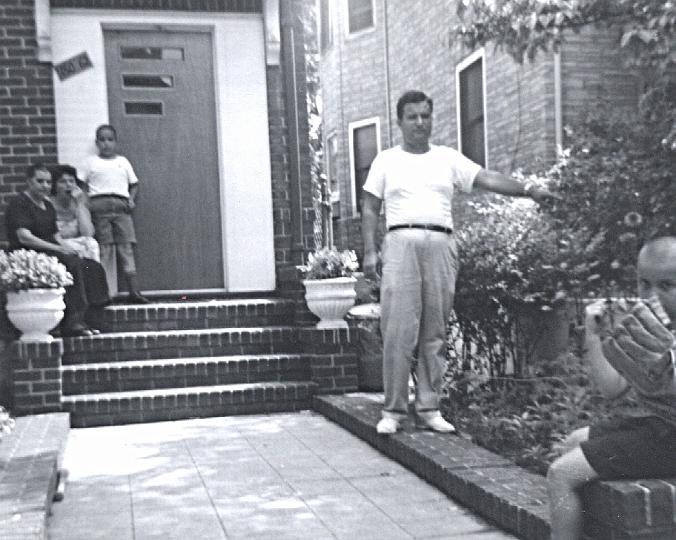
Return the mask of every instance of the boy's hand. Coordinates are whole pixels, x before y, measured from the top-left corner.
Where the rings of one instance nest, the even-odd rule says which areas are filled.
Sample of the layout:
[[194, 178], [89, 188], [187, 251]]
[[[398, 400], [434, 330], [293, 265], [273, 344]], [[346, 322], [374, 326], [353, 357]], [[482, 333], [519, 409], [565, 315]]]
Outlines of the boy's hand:
[[629, 314], [624, 317], [614, 329], [611, 336], [603, 340], [603, 353], [618, 371], [628, 375], [630, 379], [645, 390], [654, 390], [656, 383], [661, 382], [668, 383], [673, 377], [673, 363], [671, 351], [676, 340], [671, 332], [659, 319], [651, 309], [642, 302], [638, 302], [633, 308]]
[[129, 198], [127, 203], [128, 209], [129, 212], [133, 211], [135, 207], [135, 203], [133, 199]]

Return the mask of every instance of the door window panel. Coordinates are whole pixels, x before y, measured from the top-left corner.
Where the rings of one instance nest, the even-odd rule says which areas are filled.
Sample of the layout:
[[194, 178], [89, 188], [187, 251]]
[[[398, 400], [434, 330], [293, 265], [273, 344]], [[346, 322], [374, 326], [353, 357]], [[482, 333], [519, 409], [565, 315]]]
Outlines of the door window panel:
[[184, 60], [184, 49], [176, 47], [149, 47], [127, 46], [122, 46], [120, 49], [120, 54], [122, 59], [134, 60]]
[[149, 115], [156, 116], [163, 115], [163, 104], [160, 102], [131, 102], [125, 101], [124, 104], [125, 115], [142, 115], [146, 116]]
[[155, 75], [133, 74], [123, 74], [122, 76], [124, 88], [146, 88], [153, 89], [174, 88], [174, 80], [172, 76], [168, 75]]

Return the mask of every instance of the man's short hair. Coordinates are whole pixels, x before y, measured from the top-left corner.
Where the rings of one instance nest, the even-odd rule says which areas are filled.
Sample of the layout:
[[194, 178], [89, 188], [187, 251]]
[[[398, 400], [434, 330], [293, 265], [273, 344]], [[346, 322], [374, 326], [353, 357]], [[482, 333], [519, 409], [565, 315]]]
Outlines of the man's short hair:
[[406, 104], [413, 103], [427, 102], [430, 108], [430, 112], [434, 111], [433, 110], [433, 100], [428, 96], [424, 92], [415, 90], [411, 90], [404, 93], [399, 99], [396, 107], [398, 120], [401, 120], [403, 117], [404, 108]]
[[26, 172], [26, 179], [30, 179], [34, 178], [36, 171], [43, 171], [51, 174], [48, 168], [41, 162], [37, 162], [27, 167]]

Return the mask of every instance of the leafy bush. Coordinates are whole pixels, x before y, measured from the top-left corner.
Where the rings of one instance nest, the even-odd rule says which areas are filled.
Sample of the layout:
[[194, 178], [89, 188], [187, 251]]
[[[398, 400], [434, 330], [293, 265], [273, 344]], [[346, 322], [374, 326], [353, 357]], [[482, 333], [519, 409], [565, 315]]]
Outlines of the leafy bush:
[[561, 356], [556, 360], [539, 366], [534, 377], [521, 379], [509, 377], [490, 378], [473, 372], [454, 370], [448, 373], [445, 395], [442, 404], [443, 413], [460, 431], [469, 435], [474, 442], [512, 460], [519, 465], [541, 474], [545, 474], [549, 465], [560, 453], [557, 445], [573, 430], [610, 416], [620, 409], [635, 409], [636, 401], [630, 395], [618, 402], [605, 401], [590, 385], [587, 370], [577, 354], [570, 353]]
[[15, 424], [15, 420], [11, 417], [4, 407], [0, 406], [0, 441], [2, 440], [3, 436], [9, 434], [13, 429]]

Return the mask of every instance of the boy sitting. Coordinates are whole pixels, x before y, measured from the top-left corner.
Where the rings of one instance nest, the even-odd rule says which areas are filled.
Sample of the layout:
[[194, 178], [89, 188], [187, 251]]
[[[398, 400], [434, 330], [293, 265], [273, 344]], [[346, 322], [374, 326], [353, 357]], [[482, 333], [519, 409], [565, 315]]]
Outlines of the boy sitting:
[[605, 397], [612, 399], [633, 388], [641, 405], [649, 412], [645, 416], [616, 418], [574, 431], [564, 442], [565, 453], [551, 465], [547, 475], [551, 514], [552, 540], [579, 539], [582, 534], [582, 506], [578, 490], [582, 485], [595, 479], [664, 478], [676, 476], [676, 376], [674, 371], [676, 344], [670, 321], [676, 321], [676, 236], [664, 236], [647, 241], [639, 253], [637, 267], [639, 301], [626, 313], [616, 319], [613, 328], [606, 328], [608, 303], [602, 301], [589, 305], [586, 311], [586, 358], [590, 364], [592, 377]]

